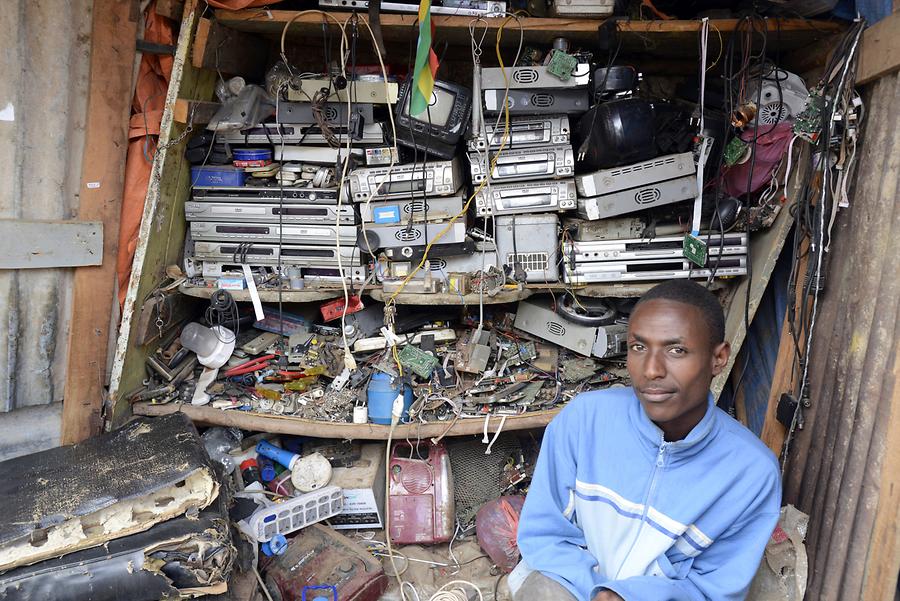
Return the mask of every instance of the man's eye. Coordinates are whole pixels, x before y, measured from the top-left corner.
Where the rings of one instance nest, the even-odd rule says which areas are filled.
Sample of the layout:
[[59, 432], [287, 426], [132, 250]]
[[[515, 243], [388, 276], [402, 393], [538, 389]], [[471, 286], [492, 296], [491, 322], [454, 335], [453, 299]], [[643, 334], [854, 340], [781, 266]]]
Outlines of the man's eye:
[[643, 351], [645, 347], [641, 344], [637, 343], [635, 343], [630, 346], [630, 350], [631, 350], [635, 352], [639, 352]]
[[669, 348], [669, 352], [674, 355], [678, 355], [678, 356], [686, 354], [688, 352], [682, 347], [674, 347], [670, 349]]

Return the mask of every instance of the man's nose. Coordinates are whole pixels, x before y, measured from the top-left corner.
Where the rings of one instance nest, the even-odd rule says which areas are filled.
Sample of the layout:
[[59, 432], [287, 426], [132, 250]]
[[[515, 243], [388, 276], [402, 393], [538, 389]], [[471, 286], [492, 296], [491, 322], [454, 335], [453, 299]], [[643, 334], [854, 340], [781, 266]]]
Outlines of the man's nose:
[[650, 352], [647, 357], [644, 367], [644, 375], [647, 379], [652, 380], [663, 378], [666, 374], [665, 364], [660, 352]]

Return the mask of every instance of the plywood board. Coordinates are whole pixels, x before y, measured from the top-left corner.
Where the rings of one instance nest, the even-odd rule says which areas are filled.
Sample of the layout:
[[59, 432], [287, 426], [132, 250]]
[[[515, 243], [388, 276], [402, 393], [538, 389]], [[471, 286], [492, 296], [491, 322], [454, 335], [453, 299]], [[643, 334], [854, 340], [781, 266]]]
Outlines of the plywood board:
[[0, 220], [0, 269], [21, 269], [88, 266], [99, 265], [103, 262], [103, 223], [98, 221], [86, 222]]

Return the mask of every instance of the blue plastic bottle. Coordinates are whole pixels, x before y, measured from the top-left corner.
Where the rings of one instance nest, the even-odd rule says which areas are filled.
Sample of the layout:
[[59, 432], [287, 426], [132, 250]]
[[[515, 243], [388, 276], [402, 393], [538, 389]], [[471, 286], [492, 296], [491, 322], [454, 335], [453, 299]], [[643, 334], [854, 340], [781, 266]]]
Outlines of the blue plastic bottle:
[[[368, 412], [370, 421], [377, 424], [389, 425], [391, 421], [391, 413], [393, 402], [400, 392], [402, 384], [399, 379], [395, 379], [383, 372], [377, 372], [372, 375], [367, 388]], [[412, 389], [408, 386], [403, 386], [404, 395], [402, 421], [408, 421], [408, 412], [413, 400]]]

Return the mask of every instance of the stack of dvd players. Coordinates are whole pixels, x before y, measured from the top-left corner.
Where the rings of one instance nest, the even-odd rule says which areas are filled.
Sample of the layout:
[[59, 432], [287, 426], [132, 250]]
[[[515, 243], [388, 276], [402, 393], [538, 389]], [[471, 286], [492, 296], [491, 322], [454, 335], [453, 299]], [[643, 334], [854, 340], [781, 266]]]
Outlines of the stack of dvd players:
[[190, 201], [185, 202], [185, 214], [189, 224], [193, 250], [187, 257], [199, 264], [204, 278], [221, 279], [232, 275], [243, 279], [242, 265], [273, 273], [282, 265], [281, 276], [300, 277], [308, 284], [341, 282], [341, 278], [355, 282], [363, 282], [366, 276], [366, 268], [356, 243], [357, 218], [352, 204], [339, 202], [337, 189], [296, 188], [292, 187], [246, 187], [195, 187]]
[[575, 160], [570, 138], [569, 121], [567, 115], [513, 117], [504, 149], [499, 153], [505, 129], [492, 120], [484, 126], [486, 130], [468, 140], [469, 160], [473, 186], [479, 190], [475, 197], [476, 215], [484, 217], [494, 216], [496, 249], [501, 261], [529, 282], [558, 280], [558, 212], [574, 209], [576, 205], [576, 191], [573, 177]]
[[711, 233], [699, 235], [707, 244], [707, 261], [703, 267], [696, 266], [683, 256], [684, 235], [663, 236], [652, 238], [604, 239], [597, 237], [566, 242], [563, 246], [564, 281], [570, 284], [587, 284], [603, 282], [619, 282], [687, 278], [703, 278], [745, 275], [747, 271], [747, 237], [745, 233]]
[[463, 175], [459, 159], [446, 160], [372, 168], [358, 168], [349, 175], [349, 189], [352, 200], [358, 203], [363, 224], [359, 236], [361, 248], [369, 253], [383, 255], [385, 259], [376, 263], [376, 277], [382, 282], [402, 280], [420, 263], [428, 245], [428, 269], [417, 272], [417, 279], [434, 276], [435, 281], [446, 281], [448, 271], [461, 271], [448, 266], [457, 259], [471, 256], [475, 244], [466, 234], [466, 218], [462, 215], [466, 200]]

